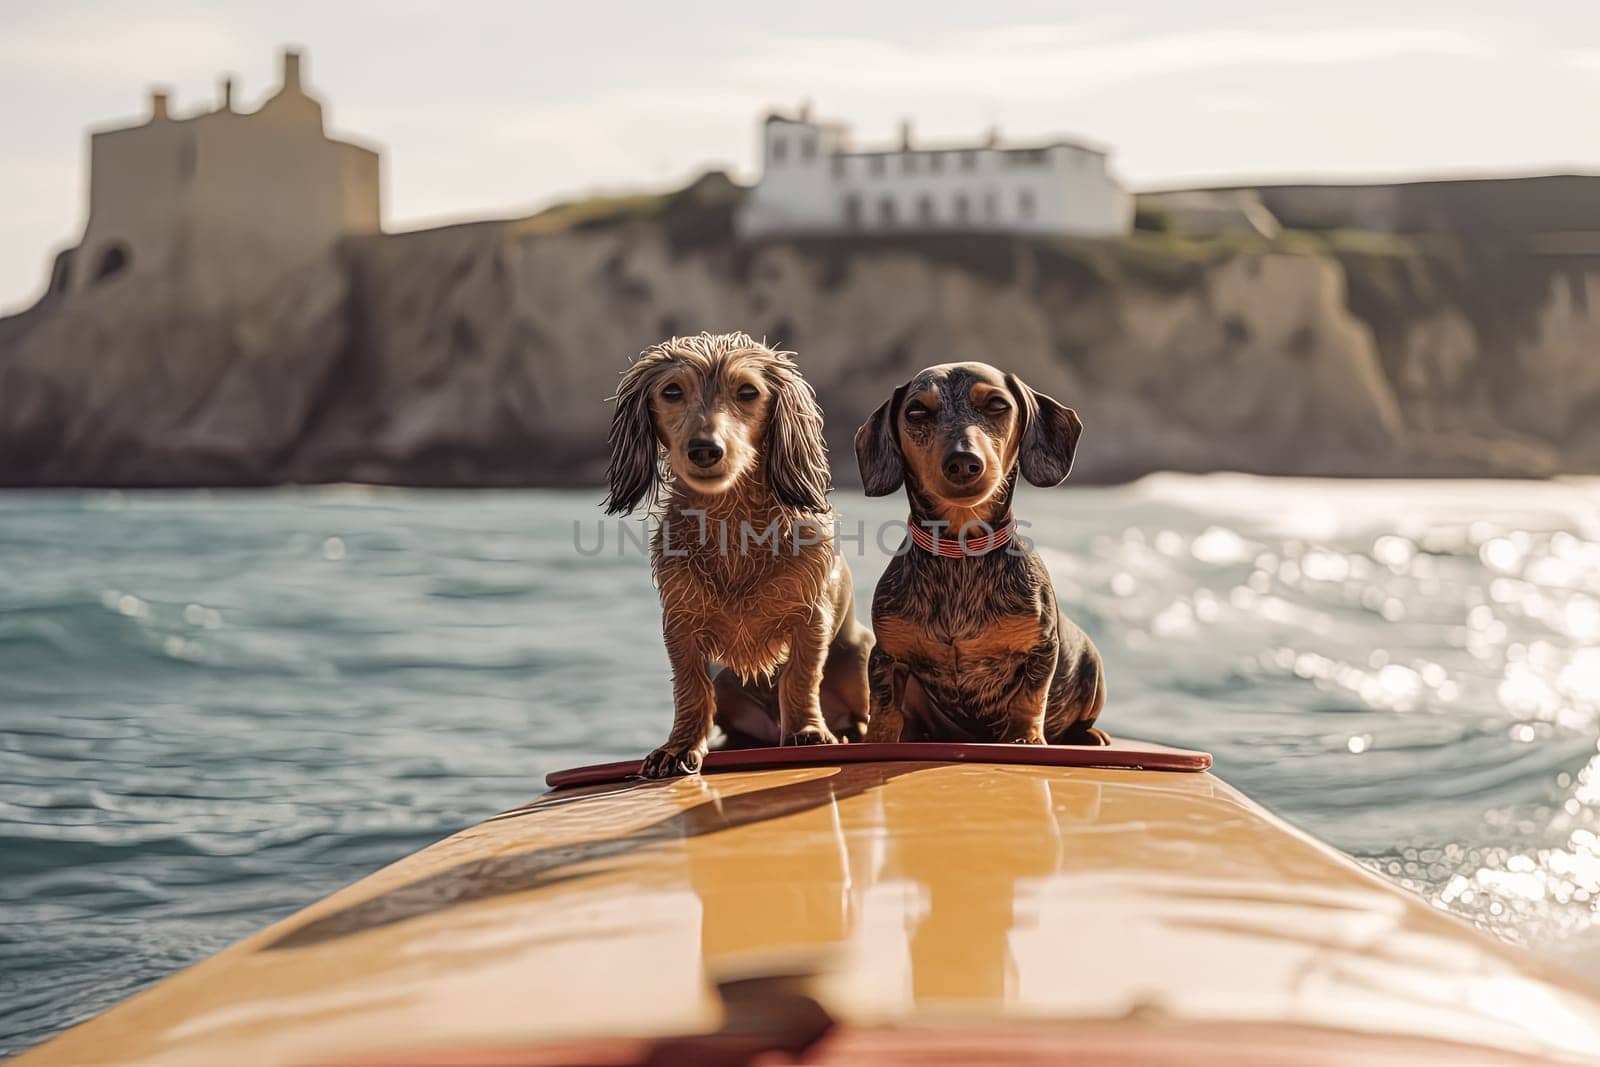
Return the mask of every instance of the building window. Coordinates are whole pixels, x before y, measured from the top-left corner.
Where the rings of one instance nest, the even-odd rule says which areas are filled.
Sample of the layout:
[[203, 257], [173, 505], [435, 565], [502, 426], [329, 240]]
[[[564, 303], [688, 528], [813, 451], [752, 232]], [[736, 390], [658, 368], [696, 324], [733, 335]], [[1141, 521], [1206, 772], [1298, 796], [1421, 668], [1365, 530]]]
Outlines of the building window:
[[954, 196], [952, 213], [954, 221], [958, 224], [967, 224], [970, 220], [970, 204], [966, 194], [962, 193]]
[[778, 136], [773, 139], [771, 150], [771, 162], [776, 165], [784, 162], [787, 152], [787, 140]]
[[879, 203], [879, 220], [881, 225], [885, 227], [893, 227], [896, 223], [896, 206], [892, 197], [882, 197]]
[[902, 171], [905, 173], [914, 173], [916, 169], [916, 158], [913, 154], [904, 153], [901, 158]]
[[928, 158], [930, 173], [941, 173], [943, 165], [943, 158], [941, 154], [937, 153], [933, 153]]
[[853, 230], [861, 228], [862, 222], [862, 206], [861, 197], [857, 194], [851, 194], [844, 199], [844, 211], [846, 226]]
[[919, 198], [917, 213], [919, 222], [925, 225], [935, 223], [935, 213], [933, 200], [931, 196], [924, 194]]
[[815, 158], [817, 146], [815, 134], [808, 134], [803, 137], [801, 144], [801, 155], [804, 160], [809, 161]]
[[984, 214], [986, 220], [992, 222], [997, 221], [999, 217], [998, 202], [998, 197], [995, 191], [990, 190], [985, 193], [984, 204]]
[[965, 171], [971, 171], [976, 169], [977, 156], [974, 151], [962, 151], [960, 161], [961, 169]]
[[1024, 189], [1019, 191], [1018, 202], [1019, 217], [1024, 220], [1030, 220], [1034, 217], [1035, 209], [1035, 193], [1029, 189]]
[[847, 160], [844, 156], [835, 155], [832, 160], [832, 172], [835, 177], [842, 177], [846, 176], [847, 170]]
[[869, 162], [869, 173], [873, 176], [882, 176], [885, 172], [885, 160], [883, 156], [879, 155], [870, 157]]

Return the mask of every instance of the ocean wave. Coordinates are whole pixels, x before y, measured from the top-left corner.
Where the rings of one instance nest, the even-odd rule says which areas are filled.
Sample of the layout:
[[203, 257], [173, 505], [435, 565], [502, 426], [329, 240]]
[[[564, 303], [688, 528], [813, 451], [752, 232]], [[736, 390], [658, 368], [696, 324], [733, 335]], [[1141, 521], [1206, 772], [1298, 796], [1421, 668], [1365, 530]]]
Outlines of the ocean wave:
[[[594, 521], [592, 493], [428, 494], [390, 490], [208, 494], [17, 494], [0, 498], [0, 743], [0, 857], [0, 970], [28, 977], [26, 994], [0, 1004], [0, 1051], [16, 1050], [452, 829], [528, 800], [556, 765], [620, 757], [656, 744], [671, 715], [656, 596], [644, 557], [586, 558], [573, 547], [573, 523]], [[1102, 723], [1112, 732], [1213, 750], [1221, 776], [1392, 878], [1494, 932], [1557, 953], [1560, 943], [1594, 943], [1600, 877], [1600, 506], [1591, 486], [1570, 484], [1370, 483], [1161, 476], [1125, 488], [1026, 493], [1020, 503], [1068, 613], [1091, 633], [1106, 659], [1111, 697]], [[840, 494], [841, 510], [870, 524], [902, 519], [901, 503]], [[884, 561], [869, 539], [852, 566], [863, 611]]]

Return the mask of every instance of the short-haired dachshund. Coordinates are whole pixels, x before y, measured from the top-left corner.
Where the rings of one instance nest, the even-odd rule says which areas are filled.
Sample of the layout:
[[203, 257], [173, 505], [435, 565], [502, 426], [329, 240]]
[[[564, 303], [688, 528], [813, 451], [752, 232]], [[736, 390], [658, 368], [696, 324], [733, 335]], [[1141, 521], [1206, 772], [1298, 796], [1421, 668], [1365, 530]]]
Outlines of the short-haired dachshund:
[[1045, 566], [1037, 553], [1017, 535], [1011, 508], [1019, 474], [1038, 487], [1056, 487], [1070, 472], [1082, 425], [1075, 412], [1011, 375], [979, 362], [931, 366], [894, 391], [857, 432], [854, 446], [867, 495], [888, 495], [904, 484], [909, 500], [911, 534], [878, 582], [871, 608], [876, 641], [869, 663], [871, 709], [867, 741], [974, 741], [1100, 745], [1110, 743], [1094, 725], [1107, 697], [1101, 657], [1087, 635], [1061, 613]]

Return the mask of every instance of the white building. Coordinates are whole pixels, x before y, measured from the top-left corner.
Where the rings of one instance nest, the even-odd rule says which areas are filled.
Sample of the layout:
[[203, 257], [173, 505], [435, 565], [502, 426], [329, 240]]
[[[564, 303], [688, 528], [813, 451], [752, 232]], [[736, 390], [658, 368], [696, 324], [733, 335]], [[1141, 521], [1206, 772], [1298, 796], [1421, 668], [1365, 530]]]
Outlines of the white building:
[[804, 107], [796, 118], [772, 113], [762, 123], [762, 173], [740, 214], [740, 234], [747, 236], [782, 233], [861, 231], [990, 231], [1097, 236], [1122, 235], [1132, 227], [1133, 199], [1109, 171], [1107, 151], [1079, 142], [1060, 139], [1028, 146], [1003, 145], [993, 133], [980, 145], [913, 146], [909, 124], [903, 124], [898, 147], [858, 151], [850, 145], [848, 128], [841, 123], [814, 121]]

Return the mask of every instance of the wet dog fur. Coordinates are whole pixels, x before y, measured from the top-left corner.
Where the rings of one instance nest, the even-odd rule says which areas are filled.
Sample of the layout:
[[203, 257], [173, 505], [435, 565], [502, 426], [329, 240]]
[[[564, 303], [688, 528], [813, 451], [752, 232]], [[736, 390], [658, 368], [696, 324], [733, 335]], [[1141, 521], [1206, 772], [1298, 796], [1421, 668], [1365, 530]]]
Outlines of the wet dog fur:
[[862, 739], [868, 710], [867, 664], [873, 636], [855, 619], [850, 571], [834, 548], [830, 485], [820, 408], [789, 353], [770, 348], [741, 333], [672, 338], [648, 349], [622, 374], [610, 434], [608, 514], [628, 514], [648, 498], [660, 518], [651, 540], [652, 566], [663, 610], [663, 631], [673, 676], [674, 719], [669, 737], [642, 764], [644, 777], [659, 778], [698, 772], [716, 723], [734, 744], [811, 744]]

